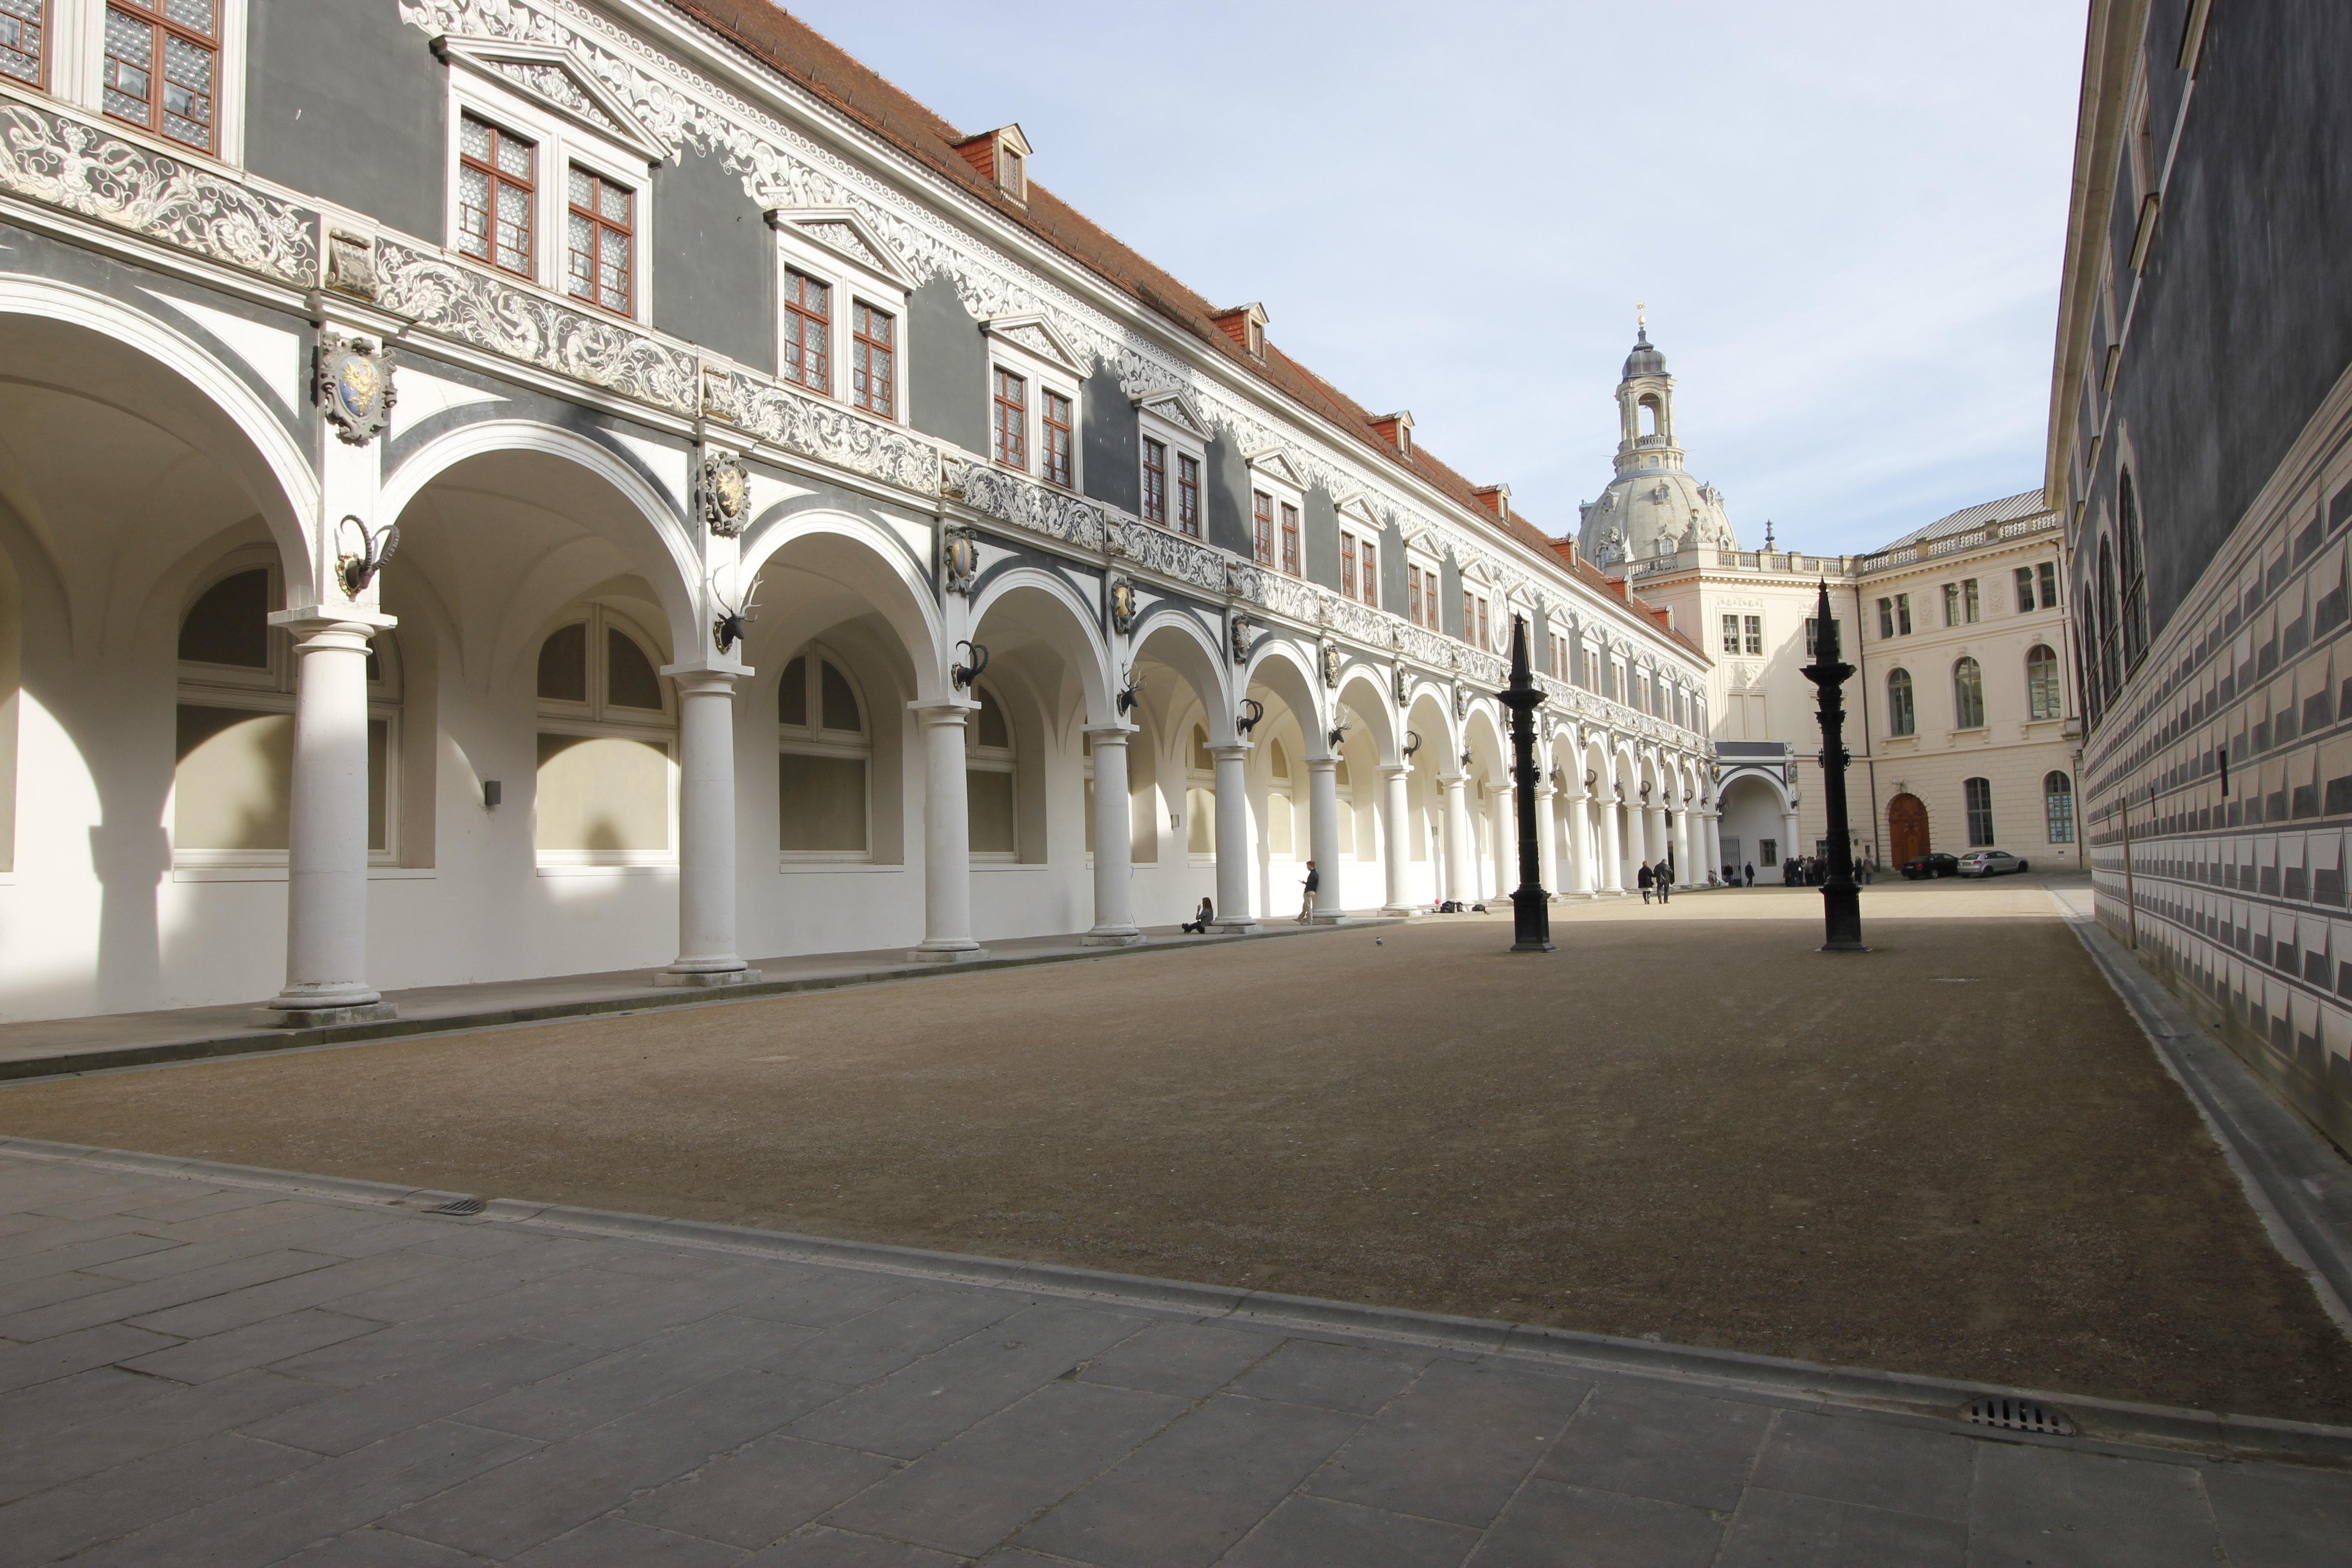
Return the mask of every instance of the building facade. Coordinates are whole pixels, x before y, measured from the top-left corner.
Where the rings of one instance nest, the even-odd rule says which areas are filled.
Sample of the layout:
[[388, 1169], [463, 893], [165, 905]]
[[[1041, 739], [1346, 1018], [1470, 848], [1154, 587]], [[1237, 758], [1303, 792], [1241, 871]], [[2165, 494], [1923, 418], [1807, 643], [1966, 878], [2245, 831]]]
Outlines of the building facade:
[[2042, 866], [2079, 863], [2074, 745], [2078, 736], [2067, 668], [2062, 521], [2038, 490], [1958, 510], [1865, 555], [1819, 556], [1776, 549], [1742, 550], [1719, 489], [1689, 475], [1674, 427], [1672, 377], [1643, 325], [1617, 390], [1622, 433], [1613, 479], [1599, 500], [1585, 506], [1580, 544], [1708, 650], [1706, 700], [1716, 739], [1721, 870], [1775, 877], [1785, 858], [1828, 853], [1816, 689], [1801, 672], [1811, 661], [1820, 586], [1828, 584], [1843, 656], [1857, 670], [1845, 690], [1851, 851], [1895, 867], [1918, 855], [1998, 847]]
[[2347, 919], [2344, 840], [2352, 805], [2352, 650], [2346, 639], [2347, 525], [2352, 516], [2352, 162], [2344, 157], [2343, 105], [2352, 89], [2352, 10], [2321, 0], [2215, 6], [2207, 0], [2097, 0], [2090, 13], [2052, 398], [2046, 496], [2065, 516], [2084, 713], [2084, 802], [2101, 922], [2140, 953], [2281, 1095], [2345, 1147], [2352, 1144], [2352, 921]]
[[16, 1018], [259, 999], [284, 1022], [380, 1015], [382, 988], [645, 966], [683, 984], [749, 975], [744, 955], [901, 946], [950, 961], [998, 936], [1079, 931], [1117, 944], [1211, 898], [1227, 924], [1293, 911], [1307, 858], [1322, 868], [1325, 912], [1493, 897], [1517, 881], [1498, 705], [1513, 621], [1526, 620], [1546, 676], [1539, 827], [1549, 886], [1596, 893], [1627, 886], [1635, 858], [1705, 866], [1713, 816], [1704, 653], [1510, 509], [1508, 487], [1474, 484], [1283, 354], [1259, 307], [1217, 308], [1097, 230], [1037, 184], [1020, 128], [954, 129], [761, 0], [19, 0], [0, 8], [0, 1016]]

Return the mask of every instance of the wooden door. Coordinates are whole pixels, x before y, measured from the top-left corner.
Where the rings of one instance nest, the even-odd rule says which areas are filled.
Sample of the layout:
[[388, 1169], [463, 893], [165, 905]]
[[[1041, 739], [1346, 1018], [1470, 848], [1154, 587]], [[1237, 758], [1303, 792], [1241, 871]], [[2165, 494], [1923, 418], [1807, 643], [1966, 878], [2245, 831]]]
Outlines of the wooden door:
[[1904, 793], [1894, 797], [1888, 807], [1890, 866], [1898, 869], [1911, 859], [1929, 852], [1930, 843], [1927, 816], [1924, 804], [1914, 795]]

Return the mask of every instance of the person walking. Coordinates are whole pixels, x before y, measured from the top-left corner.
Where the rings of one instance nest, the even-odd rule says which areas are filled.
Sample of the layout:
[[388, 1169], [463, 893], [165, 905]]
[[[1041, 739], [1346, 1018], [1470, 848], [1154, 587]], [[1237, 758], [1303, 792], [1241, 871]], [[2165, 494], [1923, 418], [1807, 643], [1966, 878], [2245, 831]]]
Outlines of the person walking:
[[1744, 866], [1745, 887], [1751, 889], [1755, 884], [1755, 868], [1752, 862], [1746, 862]]
[[1652, 868], [1647, 863], [1640, 863], [1637, 874], [1637, 884], [1643, 901], [1646, 905], [1651, 902], [1654, 878]]
[[1655, 868], [1654, 883], [1659, 903], [1663, 905], [1667, 903], [1674, 879], [1674, 874], [1670, 862], [1662, 859]]
[[1316, 912], [1319, 888], [1319, 873], [1314, 861], [1310, 859], [1307, 864], [1307, 870], [1304, 881], [1302, 908], [1296, 922], [1303, 925], [1310, 923]]

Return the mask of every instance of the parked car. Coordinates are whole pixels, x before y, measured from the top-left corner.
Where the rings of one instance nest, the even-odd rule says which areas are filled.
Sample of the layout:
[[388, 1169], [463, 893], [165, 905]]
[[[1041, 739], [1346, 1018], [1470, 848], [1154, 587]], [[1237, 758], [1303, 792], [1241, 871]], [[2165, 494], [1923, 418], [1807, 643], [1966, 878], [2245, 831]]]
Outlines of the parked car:
[[1902, 866], [1902, 874], [1906, 879], [1927, 879], [1954, 876], [1958, 872], [1959, 863], [1954, 856], [1943, 853], [1931, 853], [1912, 858]]
[[1993, 875], [2012, 872], [2021, 873], [2029, 868], [2027, 861], [1997, 848], [1973, 850], [1958, 859], [1958, 874], [1962, 877], [1986, 878]]

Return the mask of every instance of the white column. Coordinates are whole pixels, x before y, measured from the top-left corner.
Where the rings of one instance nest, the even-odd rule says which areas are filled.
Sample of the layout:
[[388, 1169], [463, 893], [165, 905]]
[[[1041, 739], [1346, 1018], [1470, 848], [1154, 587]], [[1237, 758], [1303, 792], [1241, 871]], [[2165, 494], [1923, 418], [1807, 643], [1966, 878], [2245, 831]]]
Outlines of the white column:
[[1559, 876], [1557, 847], [1558, 823], [1554, 787], [1548, 783], [1538, 784], [1536, 794], [1540, 879], [1548, 895], [1557, 897], [1562, 890]]
[[1568, 891], [1578, 897], [1591, 897], [1596, 889], [1593, 868], [1590, 797], [1580, 784], [1571, 784], [1566, 798], [1566, 835], [1569, 858]]
[[1382, 833], [1386, 898], [1382, 913], [1403, 914], [1410, 910], [1406, 883], [1411, 832], [1408, 784], [1409, 768], [1402, 764], [1381, 767], [1382, 793]]
[[1508, 785], [1492, 785], [1490, 789], [1490, 810], [1495, 872], [1494, 900], [1507, 899], [1517, 888], [1518, 878], [1514, 794]]
[[[1782, 859], [1803, 853], [1799, 847], [1800, 819], [1796, 811], [1783, 813], [1780, 849]], [[1771, 868], [1777, 879], [1780, 868], [1776, 863]]]
[[366, 657], [373, 630], [394, 624], [390, 617], [361, 609], [347, 620], [315, 609], [281, 612], [270, 620], [292, 635], [299, 663], [289, 829], [288, 967], [285, 989], [264, 1007], [254, 1010], [255, 1022], [281, 1026], [307, 1026], [394, 1017], [397, 1009], [365, 982], [369, 791]]
[[735, 774], [733, 743], [735, 675], [727, 671], [671, 669], [679, 698], [680, 816], [678, 899], [679, 954], [674, 963], [654, 975], [656, 984], [710, 986], [756, 981], [761, 977], [736, 952], [737, 885]]
[[1466, 779], [1457, 773], [1439, 779], [1443, 793], [1445, 859], [1445, 898], [1466, 904], [1475, 900], [1475, 879], [1470, 856], [1470, 837], [1465, 791]]
[[1342, 906], [1339, 853], [1336, 757], [1309, 758], [1307, 763], [1310, 789], [1310, 851], [1319, 874], [1318, 921], [1336, 920]]
[[1710, 807], [1705, 816], [1705, 830], [1710, 870], [1718, 876], [1722, 875], [1723, 862], [1720, 835], [1720, 808]]
[[926, 763], [925, 841], [926, 928], [923, 942], [908, 954], [910, 960], [949, 962], [986, 956], [971, 935], [967, 784], [965, 757], [965, 722], [978, 704], [960, 697], [910, 704], [923, 724]]
[[1650, 857], [1647, 837], [1647, 813], [1636, 795], [1622, 807], [1626, 836], [1623, 858], [1636, 874], [1627, 878], [1630, 883], [1638, 884], [1638, 867], [1648, 863]]
[[1689, 829], [1690, 816], [1687, 810], [1670, 812], [1668, 828], [1675, 886], [1685, 886], [1690, 882], [1693, 859], [1690, 850]]
[[1253, 931], [1257, 923], [1251, 913], [1249, 837], [1250, 809], [1246, 791], [1246, 760], [1253, 746], [1246, 742], [1211, 747], [1214, 766], [1214, 795], [1216, 849], [1213, 930], [1232, 931]]
[[1620, 808], [1612, 797], [1598, 796], [1596, 805], [1600, 816], [1601, 860], [1600, 888], [1602, 892], [1621, 896], [1626, 892], [1624, 875], [1625, 852], [1621, 843]]
[[1130, 727], [1121, 724], [1087, 728], [1094, 767], [1094, 925], [1084, 940], [1087, 945], [1127, 946], [1146, 941], [1134, 921], [1132, 906], [1130, 802], [1128, 772], [1128, 747]]

